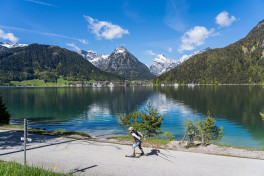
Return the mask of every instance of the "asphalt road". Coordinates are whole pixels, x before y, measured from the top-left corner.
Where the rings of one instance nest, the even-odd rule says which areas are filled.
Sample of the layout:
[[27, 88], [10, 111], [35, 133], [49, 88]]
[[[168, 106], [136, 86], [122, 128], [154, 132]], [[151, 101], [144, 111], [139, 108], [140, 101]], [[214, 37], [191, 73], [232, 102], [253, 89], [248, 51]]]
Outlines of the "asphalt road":
[[[160, 150], [160, 154], [149, 148], [144, 148], [145, 152], [149, 154], [148, 156], [143, 156], [139, 158], [129, 158], [124, 156], [127, 154], [132, 154], [131, 146], [96, 142], [79, 140], [32, 134], [28, 136], [32, 138], [32, 142], [28, 145], [27, 158], [28, 165], [32, 165], [39, 166], [56, 171], [62, 171], [68, 173], [74, 173], [77, 175], [120, 175], [124, 176], [128, 175], [159, 176], [163, 175], [196, 176], [264, 176], [264, 160], [260, 160], [222, 156], [175, 151], [170, 151]], [[20, 139], [23, 135], [23, 133], [0, 130], [0, 160], [13, 161], [23, 163], [23, 143]]]

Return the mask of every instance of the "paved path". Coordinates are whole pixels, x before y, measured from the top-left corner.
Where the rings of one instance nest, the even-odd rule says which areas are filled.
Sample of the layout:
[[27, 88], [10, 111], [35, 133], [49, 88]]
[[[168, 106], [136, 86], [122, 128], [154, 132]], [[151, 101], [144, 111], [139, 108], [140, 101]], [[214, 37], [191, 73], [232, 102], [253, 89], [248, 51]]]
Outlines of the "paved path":
[[[78, 175], [117, 175], [124, 176], [129, 175], [133, 176], [137, 175], [156, 176], [166, 175], [193, 176], [234, 176], [264, 176], [264, 160], [260, 160], [211, 155], [185, 152], [161, 150], [161, 153], [156, 154], [156, 151], [149, 148], [144, 148], [145, 153], [149, 153], [149, 156], [144, 156], [140, 158], [131, 158], [123, 157], [127, 154], [131, 154], [131, 146], [103, 143], [47, 136], [39, 135], [30, 135], [33, 141], [28, 147], [27, 157], [28, 165], [32, 164], [57, 171], [61, 171], [75, 173]], [[0, 130], [0, 160], [13, 161], [23, 163], [23, 142], [19, 140], [23, 133]]]

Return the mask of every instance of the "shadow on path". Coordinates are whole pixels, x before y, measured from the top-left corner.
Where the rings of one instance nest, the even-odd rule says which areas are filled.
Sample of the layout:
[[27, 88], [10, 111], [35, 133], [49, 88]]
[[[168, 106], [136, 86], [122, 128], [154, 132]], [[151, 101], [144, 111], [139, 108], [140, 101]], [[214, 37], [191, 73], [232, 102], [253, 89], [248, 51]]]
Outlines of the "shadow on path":
[[[150, 153], [146, 153], [149, 155], [147, 156], [155, 155], [169, 162], [174, 163], [174, 162], [166, 158], [164, 158], [167, 157], [165, 154], [159, 152], [161, 151], [154, 149], [152, 149]], [[158, 154], [162, 154], [164, 156], [165, 156], [165, 157], [163, 157]]]
[[[77, 140], [69, 140], [67, 141], [54, 143], [41, 146], [31, 148], [27, 148], [27, 151], [37, 149], [46, 147], [55, 145], [67, 143], [72, 142]], [[12, 151], [14, 152], [9, 152], [1, 154], [0, 155], [0, 156], [16, 153], [25, 151], [24, 150], [23, 148], [22, 150]]]
[[73, 169], [75, 170], [69, 173], [71, 174], [80, 173], [81, 172], [85, 172], [87, 170], [98, 166], [99, 165], [94, 165], [86, 168], [80, 169]]

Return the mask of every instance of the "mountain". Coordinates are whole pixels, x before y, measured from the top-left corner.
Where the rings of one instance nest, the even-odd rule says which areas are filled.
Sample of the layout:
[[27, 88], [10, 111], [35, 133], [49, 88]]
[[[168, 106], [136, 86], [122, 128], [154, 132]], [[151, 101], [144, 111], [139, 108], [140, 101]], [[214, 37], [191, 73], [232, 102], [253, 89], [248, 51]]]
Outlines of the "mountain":
[[63, 79], [72, 81], [99, 80], [113, 80], [122, 79], [121, 77], [110, 74], [102, 71], [96, 67], [77, 53], [57, 46], [43, 45], [36, 44], [32, 44], [25, 47], [21, 47], [11, 48], [7, 50], [0, 53], [0, 83], [7, 83], [11, 81], [18, 81], [34, 79], [40, 79], [51, 82], [56, 82], [59, 77], [63, 78]]
[[158, 76], [164, 73], [165, 73], [170, 70], [181, 64], [185, 61], [189, 59], [189, 58], [193, 56], [201, 53], [210, 49], [209, 47], [200, 51], [194, 52], [193, 54], [189, 55], [184, 55], [178, 60], [173, 60], [168, 58], [163, 55], [157, 55], [157, 56], [153, 61], [150, 67], [150, 72], [155, 75]]
[[150, 67], [150, 69], [149, 67], [151, 73], [157, 76], [161, 74], [167, 70], [167, 69], [172, 67], [173, 68], [178, 65], [178, 61], [177, 60], [173, 60], [168, 58], [163, 55], [157, 55], [157, 56], [153, 61]]
[[257, 26], [252, 29], [246, 37], [230, 45], [223, 48], [212, 49], [192, 57], [185, 62], [179, 66], [162, 75], [155, 79], [156, 82], [167, 82], [190, 83], [204, 83], [209, 84], [213, 83], [215, 84], [222, 83], [235, 84], [258, 83], [264, 83], [264, 20], [262, 20]]
[[109, 56], [110, 55], [103, 54], [99, 54], [91, 50], [80, 50], [79, 53], [80, 54], [86, 59], [92, 63], [94, 65], [100, 69], [104, 68], [103, 67], [106, 63]]
[[22, 47], [29, 46], [26, 44], [22, 44], [14, 43], [10, 43], [0, 42], [0, 52], [3, 51], [4, 51], [11, 48]]
[[121, 46], [121, 47], [115, 49], [110, 55], [107, 59], [107, 61], [103, 67], [102, 70], [115, 74], [116, 74], [127, 79], [151, 79], [155, 76], [151, 74], [147, 66], [139, 61], [136, 57], [129, 52], [125, 47]]

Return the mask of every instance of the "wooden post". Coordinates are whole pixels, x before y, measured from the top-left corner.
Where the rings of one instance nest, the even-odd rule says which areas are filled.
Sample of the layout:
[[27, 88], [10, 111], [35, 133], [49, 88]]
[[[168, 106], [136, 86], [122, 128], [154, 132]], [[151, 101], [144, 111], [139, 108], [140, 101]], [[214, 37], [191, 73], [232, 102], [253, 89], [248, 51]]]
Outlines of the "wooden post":
[[27, 121], [28, 120], [24, 119], [24, 164], [26, 167], [26, 151], [27, 137], [27, 129], [28, 131], [27, 127], [28, 123], [27, 125]]

